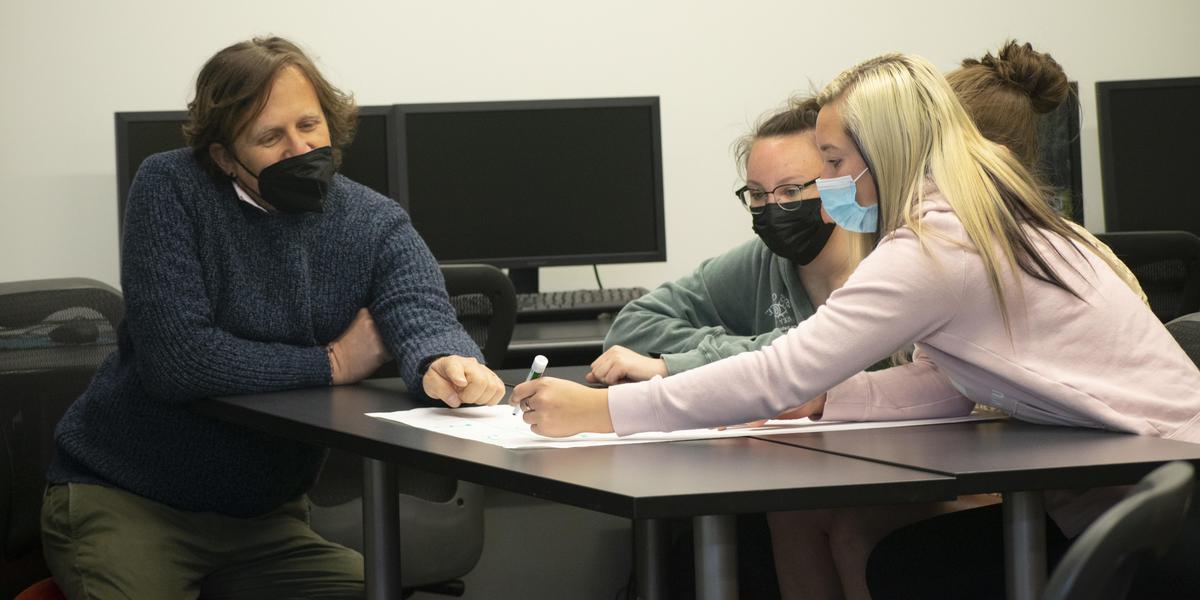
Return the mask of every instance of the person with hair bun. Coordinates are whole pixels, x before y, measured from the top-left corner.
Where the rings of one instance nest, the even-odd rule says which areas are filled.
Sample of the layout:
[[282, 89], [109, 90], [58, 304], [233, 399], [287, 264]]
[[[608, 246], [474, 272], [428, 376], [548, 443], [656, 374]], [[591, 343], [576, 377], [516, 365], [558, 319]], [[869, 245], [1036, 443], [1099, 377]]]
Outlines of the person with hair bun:
[[1023, 44], [1010, 40], [1001, 46], [995, 55], [989, 52], [979, 59], [969, 58], [962, 61], [961, 67], [947, 74], [945, 78], [984, 137], [1009, 149], [1025, 166], [1036, 169], [1038, 161], [1038, 130], [1042, 116], [1054, 111], [1067, 100], [1071, 92], [1068, 78], [1060, 65], [1050, 54], [1037, 51], [1028, 43]]
[[128, 194], [120, 275], [126, 311], [118, 330], [119, 346], [59, 422], [42, 511], [43, 550], [54, 580], [68, 598], [362, 598], [364, 561], [357, 552], [325, 540], [309, 527], [306, 493], [316, 480], [327, 450], [201, 416], [189, 406], [208, 397], [357, 383], [394, 356], [407, 387], [449, 404], [496, 404], [505, 392], [499, 378], [480, 362], [480, 350], [458, 323], [437, 264], [399, 204], [337, 173], [340, 149], [352, 139], [356, 108], [351, 97], [328, 83], [298, 45], [274, 36], [236, 43], [211, 56], [199, 73], [184, 132], [190, 147], [149, 156], [141, 165]]
[[[1035, 50], [1031, 44], [1009, 40], [1002, 45], [994, 57], [990, 52], [978, 59], [969, 58], [962, 61], [961, 67], [947, 74], [945, 78], [984, 137], [1007, 148], [1035, 175], [1040, 175], [1042, 167], [1039, 151], [1039, 134], [1044, 116], [1057, 110], [1072, 94], [1066, 72], [1050, 54]], [[1068, 221], [1069, 225], [1088, 240], [1117, 270], [1118, 274], [1148, 304], [1148, 299], [1133, 273], [1112, 252], [1110, 248], [1076, 223]]]

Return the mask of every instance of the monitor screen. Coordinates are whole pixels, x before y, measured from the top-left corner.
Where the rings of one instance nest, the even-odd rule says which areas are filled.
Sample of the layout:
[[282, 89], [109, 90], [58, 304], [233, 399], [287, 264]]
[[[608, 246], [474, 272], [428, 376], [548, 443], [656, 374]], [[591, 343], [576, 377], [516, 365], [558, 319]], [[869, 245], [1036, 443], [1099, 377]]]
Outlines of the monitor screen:
[[665, 260], [661, 151], [658, 97], [397, 105], [395, 116], [398, 145], [400, 201], [408, 208], [415, 226], [440, 262], [478, 262], [513, 268]]
[[1054, 189], [1056, 208], [1063, 216], [1083, 225], [1082, 177], [1080, 147], [1080, 112], [1076, 82], [1071, 82], [1068, 98], [1053, 111], [1042, 116], [1038, 124], [1038, 171]]
[[1200, 235], [1200, 195], [1197, 191], [1194, 172], [1197, 165], [1195, 146], [1200, 134], [1200, 77], [1191, 78], [1103, 82], [1096, 83], [1098, 120], [1106, 227], [1107, 231], [1184, 230]]
[[[186, 111], [154, 111], [149, 112], [119, 112], [115, 114], [116, 131], [118, 200], [118, 228], [123, 228], [124, 209], [131, 183], [142, 161], [153, 154], [186, 146], [182, 128], [186, 120]], [[356, 133], [353, 142], [344, 149], [340, 173], [394, 199], [398, 196], [391, 186], [397, 179], [392, 171], [395, 167], [389, 152], [389, 124], [392, 108], [388, 106], [364, 106], [359, 108]]]

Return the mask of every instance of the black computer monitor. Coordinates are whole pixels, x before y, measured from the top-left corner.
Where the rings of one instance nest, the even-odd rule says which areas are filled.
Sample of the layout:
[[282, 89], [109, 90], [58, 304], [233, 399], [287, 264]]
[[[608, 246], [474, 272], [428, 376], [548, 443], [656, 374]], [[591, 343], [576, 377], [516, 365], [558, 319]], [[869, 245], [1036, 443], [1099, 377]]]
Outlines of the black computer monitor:
[[1082, 225], [1084, 221], [1082, 191], [1082, 178], [1080, 140], [1080, 112], [1077, 83], [1071, 81], [1069, 97], [1053, 111], [1042, 116], [1038, 126], [1038, 171], [1054, 189], [1056, 207], [1062, 215]]
[[481, 262], [508, 268], [519, 293], [537, 291], [537, 266], [660, 261], [666, 258], [659, 107], [658, 97], [616, 98], [397, 105], [395, 114], [401, 202], [409, 211], [415, 226], [441, 263]]
[[1199, 157], [1195, 149], [1200, 132], [1200, 77], [1186, 78], [1100, 82], [1096, 84], [1097, 106], [1106, 230], [1111, 231], [1163, 230], [1186, 230], [1200, 235], [1200, 199], [1195, 176]]
[[[183, 111], [152, 111], [148, 112], [115, 112], [118, 201], [118, 229], [122, 230], [126, 201], [131, 183], [142, 161], [152, 154], [186, 146], [182, 130], [187, 114]], [[396, 163], [391, 154], [391, 141], [395, 138], [390, 132], [392, 106], [361, 106], [359, 110], [356, 133], [352, 143], [343, 149], [340, 173], [394, 199], [398, 197], [396, 186]]]

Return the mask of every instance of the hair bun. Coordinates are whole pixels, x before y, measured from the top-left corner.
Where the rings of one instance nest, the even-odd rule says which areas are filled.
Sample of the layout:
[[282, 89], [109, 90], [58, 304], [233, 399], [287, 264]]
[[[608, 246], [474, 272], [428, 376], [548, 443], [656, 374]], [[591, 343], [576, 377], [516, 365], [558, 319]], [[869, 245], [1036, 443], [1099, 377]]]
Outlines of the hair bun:
[[1022, 90], [1028, 96], [1035, 111], [1039, 113], [1046, 113], [1054, 110], [1066, 100], [1070, 92], [1069, 83], [1065, 73], [1061, 67], [1050, 54], [1035, 51], [1030, 43], [1019, 44], [1011, 39], [1003, 45], [995, 57], [989, 52], [977, 61], [970, 58], [962, 63], [964, 67], [976, 64], [981, 65], [992, 70], [1000, 80]]

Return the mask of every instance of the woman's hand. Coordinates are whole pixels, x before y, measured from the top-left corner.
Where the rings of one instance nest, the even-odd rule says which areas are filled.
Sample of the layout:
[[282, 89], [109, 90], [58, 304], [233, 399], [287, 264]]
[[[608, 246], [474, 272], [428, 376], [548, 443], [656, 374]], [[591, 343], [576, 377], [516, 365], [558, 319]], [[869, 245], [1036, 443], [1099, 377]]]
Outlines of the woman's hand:
[[657, 375], [667, 377], [667, 371], [665, 363], [662, 359], [656, 359], [641, 355], [634, 351], [616, 344], [605, 352], [591, 364], [591, 370], [586, 377], [589, 382], [612, 385], [623, 382], [648, 380]]
[[827, 395], [824, 393], [801, 405], [784, 411], [773, 418], [776, 420], [785, 420], [798, 419], [807, 417], [814, 420], [820, 419], [826, 402]]
[[505, 393], [504, 384], [496, 374], [474, 358], [452, 355], [439, 358], [431, 363], [424, 376], [422, 383], [425, 393], [432, 398], [439, 399], [452, 408], [465, 404], [478, 405], [494, 405], [502, 399]]
[[613, 429], [608, 409], [608, 393], [606, 389], [598, 389], [556, 378], [544, 377], [520, 384], [514, 388], [510, 402], [521, 406], [524, 421], [529, 424], [533, 432], [546, 437], [565, 437], [584, 432], [611, 433]]

